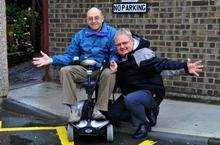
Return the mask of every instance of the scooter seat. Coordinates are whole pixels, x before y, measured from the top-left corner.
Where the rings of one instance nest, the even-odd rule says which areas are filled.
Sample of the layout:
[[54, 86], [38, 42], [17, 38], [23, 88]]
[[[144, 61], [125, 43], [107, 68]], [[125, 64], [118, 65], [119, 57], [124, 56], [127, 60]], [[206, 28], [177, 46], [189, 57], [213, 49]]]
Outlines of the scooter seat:
[[92, 59], [87, 59], [83, 61], [82, 60], [81, 65], [87, 67], [92, 67], [96, 65], [97, 63], [98, 65], [98, 62]]

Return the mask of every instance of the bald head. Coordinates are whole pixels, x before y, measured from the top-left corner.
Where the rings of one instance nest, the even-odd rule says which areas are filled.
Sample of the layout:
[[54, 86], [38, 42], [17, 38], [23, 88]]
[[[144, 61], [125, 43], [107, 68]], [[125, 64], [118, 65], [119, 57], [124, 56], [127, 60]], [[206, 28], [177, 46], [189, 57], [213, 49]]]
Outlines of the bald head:
[[88, 10], [87, 15], [87, 23], [90, 28], [95, 31], [101, 30], [100, 29], [102, 25], [102, 23], [104, 19], [103, 15], [100, 9], [96, 8], [97, 7], [92, 7], [92, 8]]
[[87, 12], [87, 18], [89, 14], [90, 15], [93, 13], [99, 13], [100, 17], [101, 16], [103, 15], [101, 10], [95, 7], [90, 8]]

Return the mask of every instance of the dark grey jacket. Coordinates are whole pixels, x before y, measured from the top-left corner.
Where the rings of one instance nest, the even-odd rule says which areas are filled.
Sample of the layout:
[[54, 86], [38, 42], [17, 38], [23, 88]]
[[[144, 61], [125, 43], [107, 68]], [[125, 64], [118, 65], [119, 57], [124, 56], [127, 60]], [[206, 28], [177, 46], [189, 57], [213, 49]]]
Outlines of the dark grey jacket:
[[163, 84], [163, 80], [161, 74], [162, 70], [179, 70], [184, 69], [185, 72], [188, 73], [188, 70], [187, 63], [185, 62], [176, 61], [164, 58], [160, 58], [156, 57], [153, 51], [148, 48], [149, 46], [149, 42], [141, 38], [137, 38], [140, 39], [138, 47], [133, 51], [127, 55], [126, 59], [122, 58], [118, 63], [117, 78], [117, 84], [120, 88], [123, 94], [126, 95], [129, 93], [139, 90], [149, 90], [151, 93], [156, 95], [155, 99], [158, 104], [160, 104], [165, 94], [165, 89]]

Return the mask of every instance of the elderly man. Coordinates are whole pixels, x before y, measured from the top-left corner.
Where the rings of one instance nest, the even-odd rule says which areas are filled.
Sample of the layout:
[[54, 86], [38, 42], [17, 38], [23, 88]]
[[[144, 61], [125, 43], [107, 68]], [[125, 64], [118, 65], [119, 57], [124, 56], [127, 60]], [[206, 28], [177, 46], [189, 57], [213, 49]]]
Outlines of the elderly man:
[[163, 70], [183, 70], [185, 73], [198, 76], [198, 73], [202, 71], [203, 66], [199, 64], [202, 62], [198, 61], [191, 63], [189, 59], [188, 62], [181, 62], [168, 59], [164, 58], [160, 58], [156, 57], [154, 52], [149, 48], [149, 43], [145, 40], [140, 37], [132, 35], [129, 29], [120, 29], [116, 32], [115, 39], [115, 44], [117, 48], [117, 53], [120, 55], [121, 59], [118, 63], [111, 66], [114, 71], [117, 71], [116, 75], [117, 77], [117, 84], [120, 88], [124, 97], [124, 102], [126, 107], [130, 113], [135, 132], [133, 134], [134, 139], [140, 139], [146, 137], [149, 130], [151, 130], [151, 126], [148, 115], [149, 111], [150, 110], [158, 106], [161, 102], [165, 94], [165, 90], [161, 74]]
[[[100, 64], [99, 67], [102, 67], [102, 64], [104, 64], [104, 61], [113, 62], [117, 59], [116, 55], [116, 51], [114, 45], [114, 40], [113, 40], [116, 30], [116, 29], [104, 22], [104, 18], [102, 12], [98, 8], [94, 7], [89, 9], [87, 13], [87, 22], [88, 26], [84, 28], [75, 34], [72, 38], [71, 42], [66, 51], [63, 55], [55, 55], [51, 57], [47, 56], [47, 55], [41, 51], [42, 57], [34, 58], [32, 63], [38, 67], [50, 64], [57, 65], [66, 65], [60, 69], [60, 78], [62, 86], [63, 99], [63, 103], [68, 105], [72, 105], [73, 103], [77, 101], [76, 90], [76, 84], [85, 81], [86, 77], [86, 70], [83, 66], [77, 65], [71, 65], [76, 61], [82, 61], [86, 59], [91, 58], [95, 60]], [[105, 115], [102, 114], [107, 112], [108, 108], [108, 100], [113, 90], [115, 82], [115, 75], [110, 68], [105, 68], [100, 75], [100, 82], [98, 90], [97, 102], [96, 102], [92, 116], [95, 119], [105, 119]], [[94, 71], [95, 77], [100, 74]]]

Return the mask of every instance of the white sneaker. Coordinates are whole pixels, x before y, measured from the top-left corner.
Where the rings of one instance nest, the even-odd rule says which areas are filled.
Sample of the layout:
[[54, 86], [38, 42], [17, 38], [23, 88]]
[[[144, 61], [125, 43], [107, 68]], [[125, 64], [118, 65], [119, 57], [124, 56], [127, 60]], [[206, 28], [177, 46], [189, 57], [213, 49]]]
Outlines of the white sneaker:
[[78, 102], [72, 105], [71, 104], [70, 111], [71, 109], [69, 116], [69, 122], [76, 122], [80, 121], [80, 119], [82, 115], [82, 110], [84, 102], [80, 101], [82, 102]]
[[69, 122], [76, 122], [80, 121], [80, 117], [81, 117], [79, 110], [71, 110], [70, 113], [69, 118]]
[[98, 109], [94, 107], [92, 115], [93, 120], [94, 119], [106, 119], [106, 118]]

